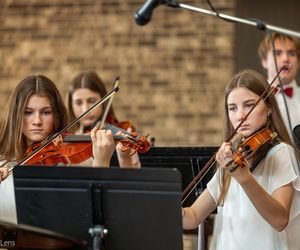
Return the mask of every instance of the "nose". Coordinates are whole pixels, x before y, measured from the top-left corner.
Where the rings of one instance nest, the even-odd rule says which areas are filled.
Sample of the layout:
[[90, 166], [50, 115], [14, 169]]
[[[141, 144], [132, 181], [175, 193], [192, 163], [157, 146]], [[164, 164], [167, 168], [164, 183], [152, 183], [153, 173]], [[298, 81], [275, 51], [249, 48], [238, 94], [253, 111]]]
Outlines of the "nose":
[[238, 109], [236, 116], [237, 114], [237, 119], [238, 121], [242, 121], [245, 117], [246, 115], [246, 111], [245, 113], [244, 109], [240, 108], [241, 109]]
[[89, 105], [87, 103], [83, 103], [82, 106], [82, 113], [86, 112], [89, 108]]
[[282, 58], [281, 59], [285, 62], [289, 61], [290, 57], [289, 59], [289, 55], [287, 51], [286, 50], [283, 54], [282, 52]]
[[33, 121], [32, 120], [33, 125], [40, 125], [42, 122], [41, 117], [39, 113], [35, 113], [37, 114], [34, 114]]

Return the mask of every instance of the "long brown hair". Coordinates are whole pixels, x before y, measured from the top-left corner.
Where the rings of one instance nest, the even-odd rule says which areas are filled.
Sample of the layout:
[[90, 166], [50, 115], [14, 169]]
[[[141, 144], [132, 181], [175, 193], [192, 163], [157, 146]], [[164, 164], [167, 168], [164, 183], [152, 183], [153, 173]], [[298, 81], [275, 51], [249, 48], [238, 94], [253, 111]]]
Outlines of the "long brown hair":
[[[225, 116], [225, 123], [224, 138], [227, 138], [233, 133], [234, 129], [230, 121], [228, 112], [227, 103], [228, 97], [232, 90], [238, 87], [242, 87], [247, 89], [259, 96], [262, 96], [264, 92], [269, 86], [269, 84], [264, 76], [253, 70], [244, 70], [234, 76], [229, 82], [225, 90], [224, 106]], [[267, 106], [271, 111], [271, 113], [268, 118], [269, 128], [272, 131], [277, 133], [277, 138], [281, 141], [286, 143], [292, 146], [292, 142], [287, 129], [284, 123], [275, 97], [273, 93], [272, 93], [266, 98], [265, 102]], [[230, 183], [230, 176], [227, 172], [220, 168], [221, 172], [221, 191], [218, 203], [223, 205]], [[265, 95], [263, 98], [267, 96]]]
[[0, 126], [0, 160], [6, 160], [10, 161], [15, 160], [21, 160], [26, 149], [26, 139], [22, 132], [23, 120], [25, 107], [30, 97], [35, 94], [41, 96], [49, 97], [51, 104], [54, 117], [54, 129], [53, 133], [57, 132], [62, 129], [67, 125], [67, 112], [62, 98], [55, 84], [48, 78], [42, 75], [30, 75], [21, 81], [16, 87], [5, 110], [4, 118]]
[[[96, 72], [92, 71], [86, 71], [88, 72], [83, 72], [77, 75], [73, 80], [70, 86], [69, 87], [67, 94], [67, 103], [68, 113], [70, 121], [72, 121], [76, 118], [73, 111], [72, 104], [72, 99], [73, 93], [77, 90], [81, 88], [86, 88], [92, 91], [97, 93], [102, 97], [104, 97], [107, 93], [107, 91], [103, 82]], [[108, 112], [108, 116], [115, 117], [116, 119], [115, 113], [112, 106], [111, 106]], [[73, 126], [74, 130], [78, 129], [80, 125], [78, 123]], [[107, 102], [106, 101], [103, 105], [103, 109], [104, 111], [107, 105]], [[100, 121], [101, 117], [99, 117]]]

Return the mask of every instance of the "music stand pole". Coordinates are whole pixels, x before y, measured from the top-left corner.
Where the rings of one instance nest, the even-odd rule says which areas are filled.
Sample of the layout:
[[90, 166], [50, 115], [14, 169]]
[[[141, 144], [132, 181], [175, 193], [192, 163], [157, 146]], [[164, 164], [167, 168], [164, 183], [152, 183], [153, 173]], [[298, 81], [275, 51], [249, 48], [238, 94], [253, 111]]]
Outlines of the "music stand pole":
[[182, 8], [209, 15], [222, 18], [222, 19], [233, 22], [246, 24], [249, 25], [254, 26], [259, 29], [262, 30], [268, 29], [269, 30], [274, 31], [291, 36], [297, 37], [300, 38], [300, 32], [295, 31], [264, 23], [262, 21], [258, 20], [253, 20], [240, 18], [220, 13], [219, 13], [201, 8], [195, 7], [193, 6], [180, 3], [174, 0], [169, 0], [171, 1], [165, 1], [166, 5], [176, 8]]
[[101, 250], [102, 248], [102, 240], [107, 233], [108, 232], [106, 228], [105, 228], [101, 225], [95, 225], [94, 227], [89, 229], [89, 232], [91, 236], [93, 239], [93, 250]]

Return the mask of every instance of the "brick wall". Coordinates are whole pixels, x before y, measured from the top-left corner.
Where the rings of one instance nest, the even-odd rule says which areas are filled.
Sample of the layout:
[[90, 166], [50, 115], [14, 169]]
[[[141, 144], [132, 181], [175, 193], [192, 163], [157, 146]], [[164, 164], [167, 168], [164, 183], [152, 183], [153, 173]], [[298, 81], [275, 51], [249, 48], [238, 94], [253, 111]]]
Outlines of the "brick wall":
[[[0, 5], [0, 109], [4, 106], [17, 83], [29, 74], [44, 74], [54, 81], [64, 95], [67, 85], [76, 74], [83, 70], [96, 70], [110, 89], [116, 75], [121, 77], [120, 89], [113, 102], [119, 120], [131, 120], [141, 134], [149, 134], [155, 137], [157, 146], [194, 146], [217, 145], [221, 142], [223, 121], [223, 90], [232, 73], [234, 66], [234, 57], [232, 48], [234, 33], [234, 25], [213, 17], [183, 9], [174, 9], [163, 5], [154, 10], [151, 22], [144, 26], [135, 25], [133, 14], [145, 1], [138, 0], [1, 0]], [[235, 0], [216, 0], [212, 3], [223, 13], [233, 16]], [[182, 3], [209, 9], [205, 1], [195, 0]]]

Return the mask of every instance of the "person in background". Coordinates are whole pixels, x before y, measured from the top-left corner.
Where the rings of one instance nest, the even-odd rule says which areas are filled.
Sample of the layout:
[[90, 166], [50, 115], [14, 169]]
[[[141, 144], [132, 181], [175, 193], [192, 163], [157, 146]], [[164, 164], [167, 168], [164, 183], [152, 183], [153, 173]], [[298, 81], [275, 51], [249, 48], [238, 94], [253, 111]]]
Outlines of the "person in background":
[[[271, 40], [269, 35], [266, 35], [259, 45], [258, 50], [258, 54], [261, 61], [262, 66], [267, 72], [267, 78], [270, 84], [275, 77], [277, 73], [276, 64], [279, 71], [283, 65], [289, 65], [289, 70], [281, 80], [283, 85], [284, 92], [283, 93], [276, 87], [275, 94], [282, 115], [288, 129], [292, 131], [296, 125], [300, 124], [300, 86], [296, 82], [296, 76], [299, 68], [300, 50], [300, 41], [296, 38], [286, 35], [274, 32], [271, 35]], [[272, 40], [274, 44], [274, 49], [275, 57], [274, 59], [273, 53]], [[288, 123], [290, 118], [290, 124]]]
[[[213, 239], [215, 250], [251, 250], [255, 249], [274, 250], [293, 250], [300, 249], [300, 242], [298, 234], [300, 227], [300, 186], [296, 155], [273, 93], [268, 96], [264, 94], [265, 100], [261, 99], [250, 115], [244, 120], [249, 111], [256, 103], [269, 85], [266, 79], [256, 71], [250, 70], [244, 70], [233, 77], [228, 84], [225, 91], [225, 129], [224, 138], [228, 138], [242, 121], [241, 126], [237, 129], [237, 133], [249, 140], [268, 131], [269, 140], [255, 149], [244, 145], [244, 150], [253, 150], [252, 157], [245, 160], [241, 166], [233, 161], [240, 149], [240, 146], [233, 146], [235, 142], [224, 142], [216, 154], [216, 159], [218, 167], [215, 174], [208, 184], [205, 190], [190, 207], [182, 208], [183, 222], [184, 229], [194, 229], [211, 213], [217, 208], [217, 218], [214, 230]], [[278, 136], [274, 139], [270, 139], [275, 136], [274, 131]]]
[[[72, 121], [78, 117], [108, 93], [103, 82], [95, 71], [86, 71], [78, 74], [73, 80], [69, 87], [67, 95], [67, 106], [69, 113], [69, 119]], [[83, 134], [92, 129], [102, 118], [104, 111], [107, 107], [107, 102], [98, 107], [91, 112], [83, 119], [81, 119], [74, 131], [75, 134]], [[130, 148], [126, 149], [123, 148], [121, 143], [118, 143], [116, 148], [119, 164], [121, 168], [140, 168], [141, 166], [138, 154], [131, 149]], [[112, 106], [110, 106], [108, 112], [107, 119], [110, 120], [117, 121], [116, 116], [114, 110]], [[132, 129], [128, 127], [128, 132], [132, 132]]]

